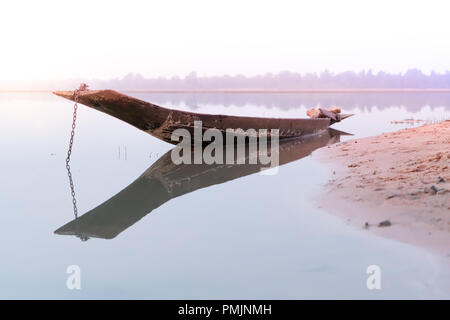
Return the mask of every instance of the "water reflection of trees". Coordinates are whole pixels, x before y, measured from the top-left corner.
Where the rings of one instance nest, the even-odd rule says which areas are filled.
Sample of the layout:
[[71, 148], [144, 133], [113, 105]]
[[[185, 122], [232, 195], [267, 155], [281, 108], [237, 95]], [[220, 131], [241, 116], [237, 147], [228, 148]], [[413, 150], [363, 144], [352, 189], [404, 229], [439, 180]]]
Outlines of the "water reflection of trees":
[[423, 106], [438, 107], [445, 107], [450, 110], [450, 94], [444, 93], [391, 93], [387, 94], [373, 93], [348, 93], [326, 94], [249, 94], [245, 93], [233, 94], [207, 93], [198, 94], [194, 93], [187, 93], [169, 94], [163, 93], [141, 94], [132, 93], [132, 95], [142, 99], [147, 100], [160, 105], [173, 104], [185, 104], [189, 106], [212, 104], [223, 105], [227, 106], [232, 105], [242, 107], [249, 104], [270, 108], [276, 107], [285, 110], [297, 108], [303, 105], [307, 107], [337, 105], [347, 109], [352, 109], [356, 107], [362, 109], [366, 109], [376, 106], [380, 109], [383, 109], [394, 106], [404, 106], [407, 110], [412, 112], [420, 110]]

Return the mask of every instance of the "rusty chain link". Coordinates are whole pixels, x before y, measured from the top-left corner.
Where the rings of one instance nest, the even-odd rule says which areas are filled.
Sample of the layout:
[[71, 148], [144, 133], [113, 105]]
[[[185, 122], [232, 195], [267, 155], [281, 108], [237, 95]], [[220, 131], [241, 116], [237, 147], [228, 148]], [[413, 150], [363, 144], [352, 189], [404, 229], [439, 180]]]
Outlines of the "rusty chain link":
[[80, 92], [88, 90], [88, 86], [84, 83], [79, 86], [79, 88], [74, 91], [74, 100], [75, 102], [74, 107], [72, 127], [70, 137], [69, 146], [67, 154], [66, 163], [66, 168], [69, 180], [70, 187], [71, 191], [72, 201], [74, 214], [76, 222], [76, 233], [79, 238], [83, 241], [87, 241], [89, 239], [87, 236], [83, 235], [78, 232], [78, 210], [77, 205], [76, 196], [70, 164], [71, 157], [74, 140], [76, 125], [78, 105], [78, 99]]

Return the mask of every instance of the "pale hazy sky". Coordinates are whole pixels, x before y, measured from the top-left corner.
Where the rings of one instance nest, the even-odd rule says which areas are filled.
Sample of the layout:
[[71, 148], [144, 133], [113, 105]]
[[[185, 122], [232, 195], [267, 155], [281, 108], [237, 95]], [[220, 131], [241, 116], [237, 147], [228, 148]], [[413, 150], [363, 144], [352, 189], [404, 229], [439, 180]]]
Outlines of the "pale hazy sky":
[[2, 0], [0, 7], [0, 80], [18, 80], [84, 78], [97, 78], [104, 79], [121, 77], [130, 72], [140, 73], [147, 77], [181, 75], [196, 71], [200, 75], [223, 74], [253, 74], [286, 70], [298, 72], [358, 70], [367, 69], [401, 72], [416, 66], [426, 72], [450, 70], [450, 1], [383, 1], [316, 1], [243, 1], [198, 1], [194, 0], [182, 1], [82, 1], [38, 1]]

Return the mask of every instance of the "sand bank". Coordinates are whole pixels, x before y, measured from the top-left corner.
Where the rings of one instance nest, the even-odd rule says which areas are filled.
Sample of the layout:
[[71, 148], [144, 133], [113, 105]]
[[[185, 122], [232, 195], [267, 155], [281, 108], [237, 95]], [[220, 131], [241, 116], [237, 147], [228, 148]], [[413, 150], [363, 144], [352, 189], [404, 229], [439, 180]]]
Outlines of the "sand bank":
[[319, 197], [320, 206], [328, 212], [341, 216], [350, 224], [390, 238], [435, 250], [450, 257], [450, 121], [402, 130], [377, 136], [349, 141], [318, 150], [313, 156], [326, 163], [330, 171], [331, 179], [326, 187], [326, 192]]

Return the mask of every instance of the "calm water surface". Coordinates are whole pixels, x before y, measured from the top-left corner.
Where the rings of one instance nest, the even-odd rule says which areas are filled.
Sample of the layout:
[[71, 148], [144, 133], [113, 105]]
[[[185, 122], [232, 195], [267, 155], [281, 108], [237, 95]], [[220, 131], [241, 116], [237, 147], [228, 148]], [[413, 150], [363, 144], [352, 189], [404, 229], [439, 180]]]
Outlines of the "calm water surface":
[[[92, 238], [85, 242], [72, 235], [58, 235], [53, 232], [74, 219], [65, 164], [73, 104], [48, 93], [0, 93], [0, 174], [0, 241], [0, 298], [178, 298], [182, 299], [215, 298], [449, 298], [448, 273], [433, 256], [421, 249], [374, 236], [347, 226], [345, 222], [319, 210], [311, 201], [331, 174], [306, 154], [289, 154], [289, 161], [281, 167], [276, 175], [220, 170], [210, 173], [200, 170], [201, 178], [186, 182], [173, 189], [138, 180], [130, 192], [122, 194], [116, 201], [82, 226], [108, 239]], [[333, 127], [362, 137], [400, 129], [409, 125], [390, 124], [390, 121], [412, 118], [433, 121], [450, 118], [450, 95], [440, 94], [380, 95], [341, 94], [317, 95], [196, 95], [132, 94], [139, 98], [169, 107], [199, 112], [284, 117], [304, 117], [306, 107], [336, 104], [357, 115]], [[80, 215], [92, 210], [124, 189], [145, 172], [152, 177], [164, 176], [169, 183], [191, 175], [186, 171], [174, 173], [168, 166], [151, 166], [173, 147], [105, 114], [80, 106], [72, 165]], [[380, 265], [382, 272], [382, 291], [366, 289], [366, 267], [372, 264]], [[70, 264], [81, 267], [81, 290], [68, 290], [66, 269]], [[320, 141], [305, 141], [302, 148], [322, 146], [329, 142], [327, 137]], [[340, 136], [341, 142], [350, 136]]]

